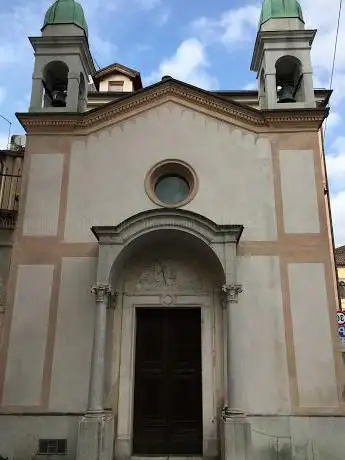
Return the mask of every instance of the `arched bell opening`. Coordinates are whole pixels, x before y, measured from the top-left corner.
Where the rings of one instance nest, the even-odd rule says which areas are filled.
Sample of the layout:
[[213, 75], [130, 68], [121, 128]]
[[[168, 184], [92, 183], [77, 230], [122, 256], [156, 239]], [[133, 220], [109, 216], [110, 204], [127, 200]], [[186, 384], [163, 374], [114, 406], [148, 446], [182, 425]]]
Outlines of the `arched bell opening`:
[[259, 85], [260, 95], [262, 97], [264, 97], [266, 93], [265, 75], [264, 69], [262, 69], [260, 76], [260, 87]]
[[86, 98], [87, 93], [86, 86], [85, 78], [82, 72], [81, 71], [80, 75], [78, 103], [78, 109], [81, 113], [82, 112], [86, 110], [86, 104], [87, 96]]
[[278, 103], [289, 103], [302, 102], [304, 101], [303, 88], [303, 74], [301, 62], [293, 56], [282, 56], [276, 63], [276, 83]]
[[44, 90], [43, 103], [43, 107], [66, 107], [67, 103], [68, 84], [68, 80], [69, 68], [64, 62], [60, 61], [53, 61], [46, 65], [43, 74], [43, 84]]

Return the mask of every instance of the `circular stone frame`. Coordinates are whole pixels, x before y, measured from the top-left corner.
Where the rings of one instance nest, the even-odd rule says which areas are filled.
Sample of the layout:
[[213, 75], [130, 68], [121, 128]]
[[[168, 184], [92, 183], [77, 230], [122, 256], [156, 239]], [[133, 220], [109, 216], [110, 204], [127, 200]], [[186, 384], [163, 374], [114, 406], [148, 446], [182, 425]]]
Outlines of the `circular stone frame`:
[[[183, 161], [174, 159], [168, 159], [160, 162], [153, 166], [148, 173], [145, 180], [145, 189], [147, 194], [151, 201], [160, 206], [166, 208], [177, 208], [187, 205], [195, 196], [198, 189], [198, 178], [193, 168]], [[155, 192], [155, 188], [159, 179], [170, 174], [179, 176], [186, 180], [189, 186], [189, 192], [187, 197], [182, 201], [172, 204], [162, 202], [157, 196]]]

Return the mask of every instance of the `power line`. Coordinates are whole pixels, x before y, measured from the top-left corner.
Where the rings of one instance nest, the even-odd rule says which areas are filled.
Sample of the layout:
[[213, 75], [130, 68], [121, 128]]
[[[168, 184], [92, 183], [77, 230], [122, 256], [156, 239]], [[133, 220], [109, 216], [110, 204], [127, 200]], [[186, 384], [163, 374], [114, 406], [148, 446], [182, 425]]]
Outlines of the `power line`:
[[94, 56], [93, 59], [96, 65], [97, 68], [98, 66], [98, 70], [101, 68], [97, 61], [96, 60]]
[[11, 130], [12, 126], [12, 122], [4, 116], [0, 114], [0, 118], [7, 122], [9, 124], [8, 137], [7, 147], [9, 150], [10, 146]]
[[336, 58], [338, 41], [339, 37], [340, 21], [341, 17], [342, 5], [343, 0], [340, 0], [339, 9], [338, 19], [337, 23], [337, 27], [335, 43], [333, 59], [331, 75], [330, 84], [330, 90], [332, 87], [333, 79], [334, 75]]
[[[342, 8], [342, 6], [343, 0], [340, 0], [339, 5], [339, 10], [337, 24], [336, 34], [334, 50], [332, 66], [331, 72], [330, 85], [329, 89], [331, 90], [332, 89], [333, 79], [334, 76], [336, 59], [338, 42], [339, 37], [340, 23]], [[327, 123], [328, 119], [326, 119], [324, 133], [324, 138], [326, 135], [327, 127]]]

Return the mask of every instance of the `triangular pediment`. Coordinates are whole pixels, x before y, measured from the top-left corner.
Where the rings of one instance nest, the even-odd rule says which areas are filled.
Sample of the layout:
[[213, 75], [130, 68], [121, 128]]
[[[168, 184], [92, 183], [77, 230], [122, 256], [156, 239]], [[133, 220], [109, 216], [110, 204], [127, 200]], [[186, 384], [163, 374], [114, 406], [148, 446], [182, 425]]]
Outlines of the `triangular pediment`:
[[318, 129], [325, 117], [325, 109], [309, 109], [260, 111], [243, 105], [239, 103], [219, 96], [176, 80], [170, 78], [149, 87], [84, 113], [23, 113], [17, 115], [24, 128], [28, 131], [74, 131], [91, 132], [101, 127], [105, 127], [132, 117], [167, 102], [172, 102], [232, 124], [236, 126], [256, 132], [266, 131], [276, 125], [281, 130], [286, 125], [291, 131], [291, 123], [301, 128], [313, 124], [314, 129]]
[[98, 84], [100, 80], [101, 80], [112, 75], [121, 75], [130, 78], [133, 83], [134, 89], [137, 90], [142, 89], [142, 83], [140, 73], [136, 70], [123, 65], [118, 63], [115, 63], [99, 70], [95, 73], [93, 77], [95, 82]]

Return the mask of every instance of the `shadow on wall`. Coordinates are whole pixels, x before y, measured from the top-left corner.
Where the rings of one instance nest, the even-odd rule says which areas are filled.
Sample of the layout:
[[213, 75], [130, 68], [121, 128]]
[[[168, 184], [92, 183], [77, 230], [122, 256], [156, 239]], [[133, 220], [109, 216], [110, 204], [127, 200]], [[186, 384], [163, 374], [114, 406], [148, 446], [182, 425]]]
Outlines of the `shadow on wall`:
[[280, 438], [272, 439], [268, 443], [267, 448], [261, 448], [259, 453], [254, 454], [253, 459], [258, 460], [343, 460], [342, 457], [326, 452], [316, 451], [313, 443], [309, 442], [304, 445], [295, 445], [293, 448], [291, 440], [286, 442], [281, 442]]
[[[335, 451], [335, 446], [333, 445], [327, 446], [327, 442], [323, 442], [322, 446], [318, 443], [309, 439], [309, 440], [304, 443], [299, 443], [290, 436], [278, 436], [252, 427], [252, 437], [256, 438], [253, 444], [253, 453], [252, 460], [344, 460], [344, 456]], [[321, 438], [321, 442], [326, 440]]]

